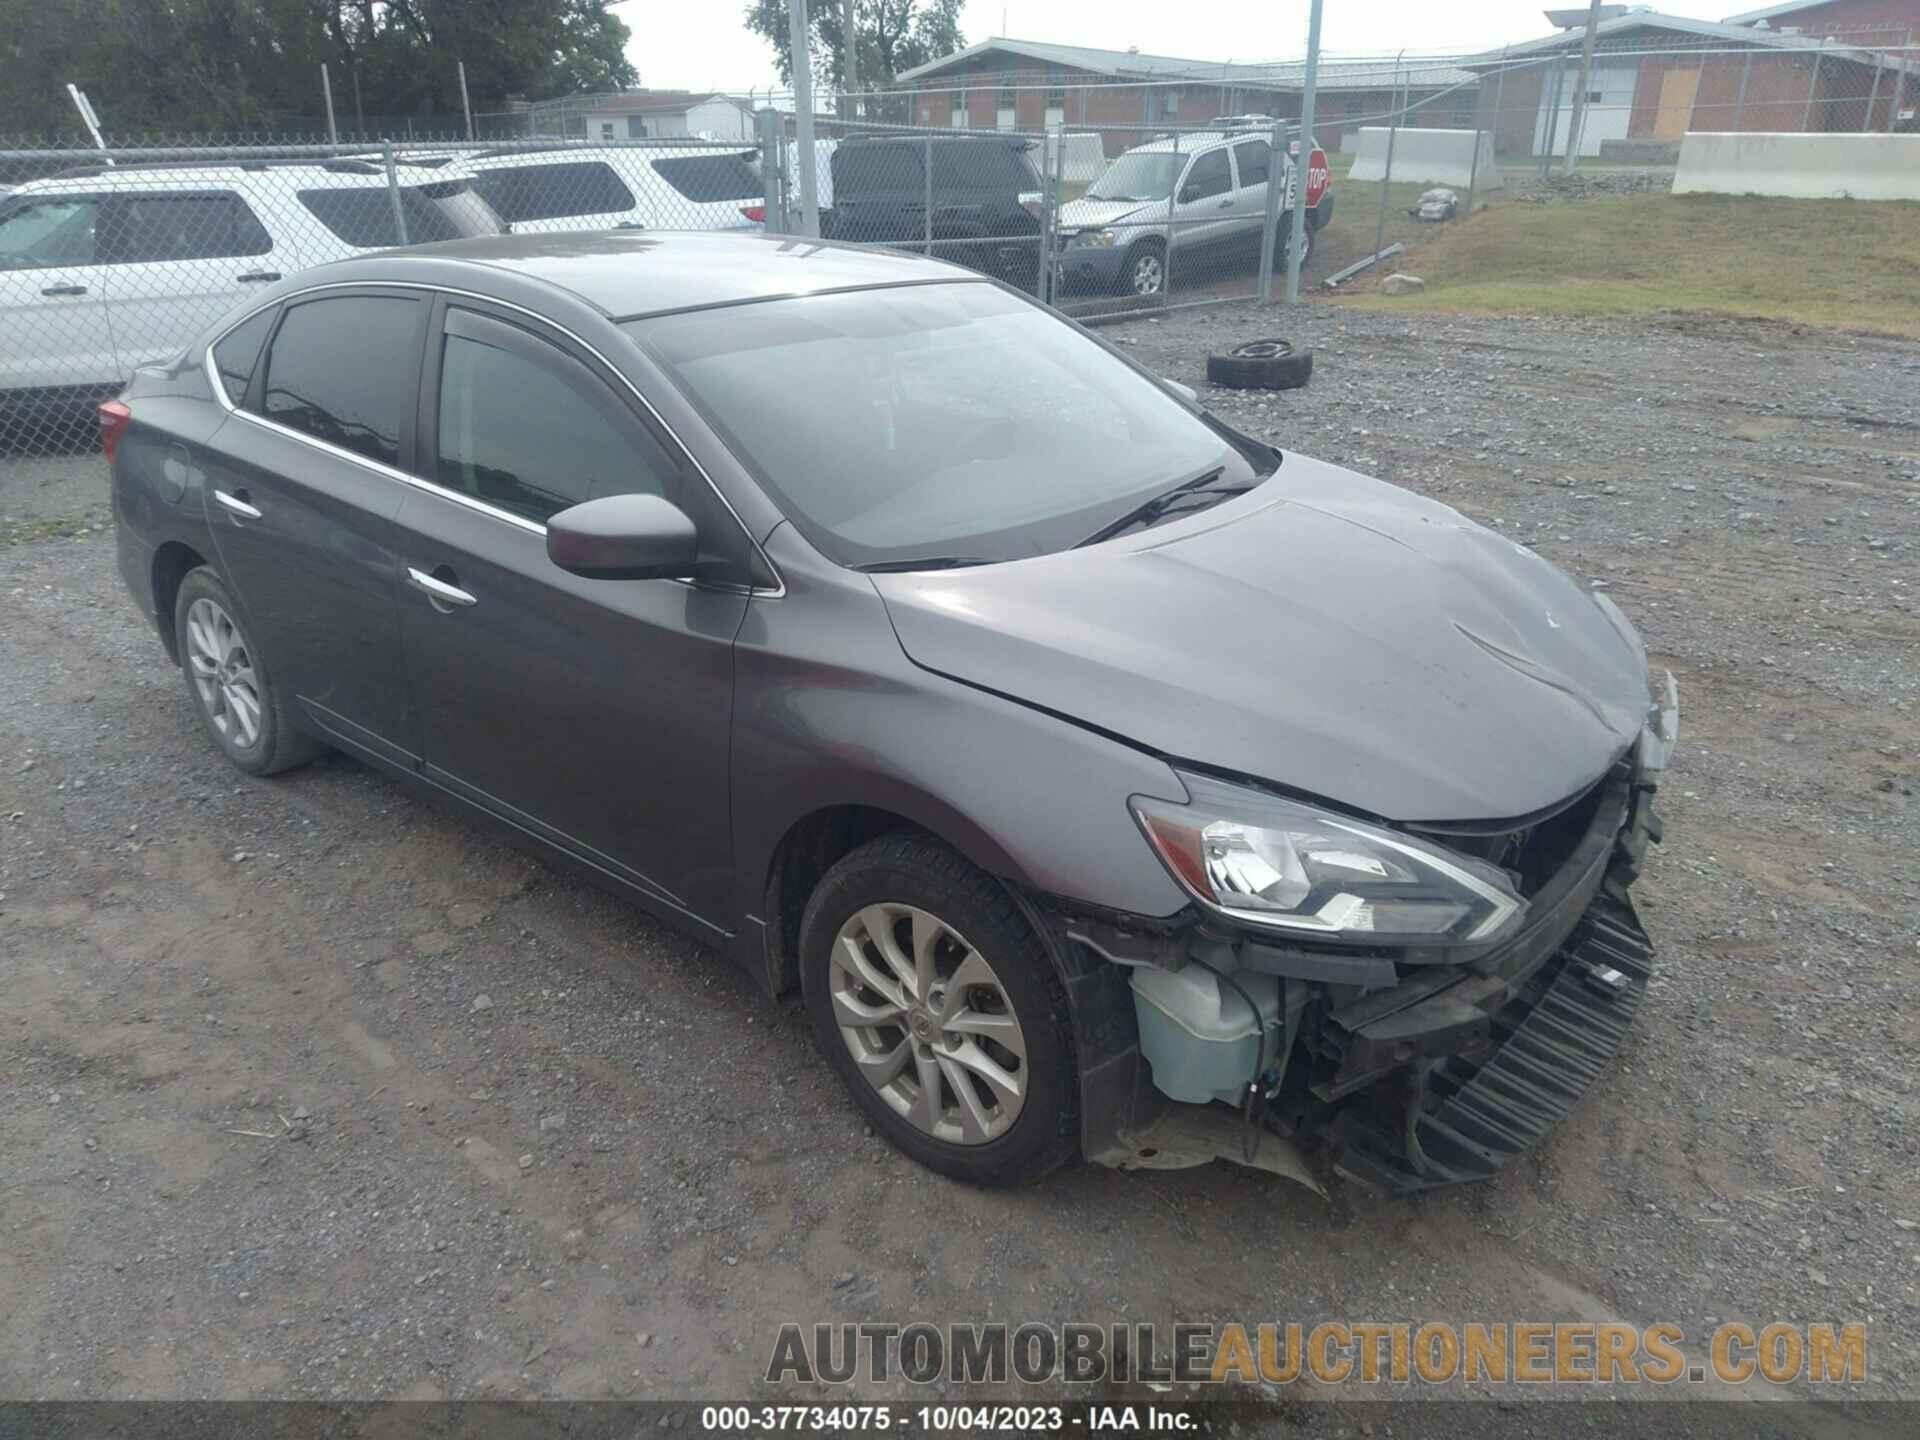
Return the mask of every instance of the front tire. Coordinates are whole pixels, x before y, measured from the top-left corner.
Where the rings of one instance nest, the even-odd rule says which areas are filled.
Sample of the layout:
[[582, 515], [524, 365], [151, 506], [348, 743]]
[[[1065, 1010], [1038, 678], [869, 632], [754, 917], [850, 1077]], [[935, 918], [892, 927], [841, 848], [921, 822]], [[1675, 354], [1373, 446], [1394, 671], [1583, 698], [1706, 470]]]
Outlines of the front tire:
[[1141, 298], [1161, 297], [1165, 295], [1167, 287], [1167, 253], [1164, 242], [1156, 238], [1138, 240], [1127, 255], [1120, 279], [1121, 293]]
[[320, 750], [319, 743], [290, 724], [284, 698], [265, 659], [254, 646], [239, 617], [241, 612], [224, 584], [210, 568], [200, 566], [183, 577], [176, 599], [174, 620], [177, 650], [190, 694], [206, 730], [231, 763], [247, 774], [265, 777], [307, 762]]
[[865, 1115], [898, 1149], [943, 1175], [987, 1186], [1034, 1182], [1070, 1157], [1078, 1148], [1078, 1088], [1065, 989], [1022, 915], [999, 884], [946, 847], [919, 834], [897, 831], [851, 852], [827, 872], [806, 906], [799, 935], [803, 998], [819, 1045]]

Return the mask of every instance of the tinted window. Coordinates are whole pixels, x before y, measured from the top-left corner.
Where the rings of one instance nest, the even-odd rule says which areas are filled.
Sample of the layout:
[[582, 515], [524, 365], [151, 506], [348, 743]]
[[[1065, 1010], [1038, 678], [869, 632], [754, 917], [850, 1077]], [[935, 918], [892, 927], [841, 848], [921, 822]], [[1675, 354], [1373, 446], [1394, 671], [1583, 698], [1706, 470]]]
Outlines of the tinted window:
[[228, 334], [213, 347], [214, 364], [229, 399], [236, 405], [243, 403], [264, 342], [277, 313], [272, 307], [248, 320]]
[[1269, 179], [1271, 148], [1267, 141], [1257, 140], [1242, 143], [1234, 147], [1239, 170], [1240, 184], [1242, 188], [1265, 183]]
[[925, 184], [919, 154], [915, 149], [898, 145], [844, 144], [834, 151], [830, 163], [835, 194], [883, 191], [920, 190]]
[[936, 189], [1000, 190], [1017, 192], [1040, 189], [1040, 182], [1025, 154], [1007, 145], [996, 143], [974, 144], [947, 142], [933, 145], [933, 182]]
[[1180, 198], [1183, 202], [1208, 198], [1226, 193], [1231, 187], [1227, 153], [1224, 148], [1204, 154], [1195, 160], [1183, 184]]
[[654, 160], [651, 167], [682, 196], [693, 202], [719, 202], [762, 198], [765, 189], [763, 180], [742, 156], [734, 154], [709, 154]]
[[471, 333], [444, 336], [435, 478], [443, 486], [536, 522], [581, 501], [619, 493], [674, 493], [674, 469], [666, 456], [637, 422], [622, 422], [618, 403], [589, 371], [542, 342], [491, 321], [449, 318], [449, 331], [461, 324]]
[[634, 208], [634, 196], [609, 165], [602, 162], [573, 162], [503, 167], [486, 171], [474, 180], [475, 188], [499, 216], [508, 223], [623, 212]]
[[261, 255], [272, 250], [272, 241], [253, 212], [237, 194], [228, 193], [200, 195], [146, 195], [114, 197], [107, 203], [101, 258], [115, 262], [186, 260]]
[[421, 304], [413, 299], [388, 297], [346, 297], [308, 302], [289, 309], [268, 350], [263, 412], [277, 422], [390, 466], [399, 466], [402, 421], [413, 405], [419, 364], [417, 337]]
[[[403, 187], [400, 194], [407, 227], [406, 242], [413, 244], [498, 233], [502, 226], [491, 208], [464, 180]], [[299, 200], [339, 240], [360, 248], [383, 248], [403, 243], [395, 222], [391, 192], [378, 186], [299, 191]]]
[[1229, 478], [1246, 477], [1249, 467], [1224, 438], [1136, 370], [1048, 312], [989, 285], [965, 282], [867, 290], [710, 309], [632, 322], [625, 328], [658, 357], [811, 542], [842, 564], [867, 564], [942, 555], [1004, 559], [1065, 548], [1148, 496], [1223, 466]]
[[0, 206], [0, 270], [94, 263], [95, 254], [95, 233], [98, 203], [91, 198], [14, 199]]

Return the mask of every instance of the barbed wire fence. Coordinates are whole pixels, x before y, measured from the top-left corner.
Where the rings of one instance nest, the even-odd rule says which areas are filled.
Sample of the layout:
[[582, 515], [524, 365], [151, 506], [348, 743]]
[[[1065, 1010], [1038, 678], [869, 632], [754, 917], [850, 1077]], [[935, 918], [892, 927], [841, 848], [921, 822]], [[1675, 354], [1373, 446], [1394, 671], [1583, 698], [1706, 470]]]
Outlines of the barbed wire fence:
[[1454, 219], [1500, 201], [1667, 188], [1687, 133], [1878, 135], [1920, 131], [1920, 49], [1909, 34], [1872, 33], [1818, 40], [1783, 36], [1752, 44], [1597, 45], [1582, 105], [1578, 52], [1327, 57], [1312, 137], [1298, 135], [1300, 65], [1235, 66], [1232, 73], [1073, 83], [1011, 74], [836, 97], [816, 115], [809, 157], [788, 96], [736, 96], [737, 136], [638, 136], [615, 96], [566, 101], [321, 143], [310, 123], [243, 135], [102, 133], [0, 138], [0, 452], [37, 453], [89, 442], [92, 401], [117, 389], [135, 366], [169, 361], [213, 321], [285, 275], [377, 249], [500, 232], [564, 233], [616, 229], [770, 230], [806, 244], [798, 180], [812, 166], [822, 240], [911, 251], [983, 272], [1081, 318], [1261, 298], [1285, 265], [1305, 173], [1304, 269], [1312, 286], [1428, 232], [1418, 198], [1430, 186], [1454, 191]]

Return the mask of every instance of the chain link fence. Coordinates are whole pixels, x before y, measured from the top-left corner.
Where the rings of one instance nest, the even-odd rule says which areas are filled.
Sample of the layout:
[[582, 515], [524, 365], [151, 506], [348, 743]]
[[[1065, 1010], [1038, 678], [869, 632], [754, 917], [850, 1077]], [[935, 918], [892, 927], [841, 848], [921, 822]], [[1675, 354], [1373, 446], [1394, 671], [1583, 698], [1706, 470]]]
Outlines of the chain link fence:
[[[1495, 198], [1534, 199], [1574, 185], [1603, 191], [1665, 189], [1688, 131], [1883, 133], [1920, 130], [1920, 49], [1905, 32], [1630, 48], [1598, 43], [1582, 94], [1578, 43], [1468, 57], [1328, 59], [1311, 142], [1301, 143], [1297, 67], [1263, 67], [1263, 84], [1189, 78], [1078, 86], [969, 83], [841, 98], [839, 115], [819, 114], [809, 158], [790, 110], [762, 102], [746, 140], [642, 139], [585, 138], [591, 98], [513, 121], [505, 137], [469, 139], [460, 131], [318, 145], [305, 133], [248, 137], [114, 136], [111, 149], [0, 138], [0, 451], [38, 453], [92, 442], [91, 402], [117, 389], [134, 367], [170, 357], [221, 314], [286, 274], [387, 247], [490, 234], [644, 229], [759, 230], [925, 254], [988, 274], [1078, 317], [1272, 296], [1292, 257], [1294, 207], [1304, 203], [1302, 268], [1315, 285]], [[1424, 216], [1421, 193], [1436, 185], [1454, 190], [1455, 203]], [[800, 179], [811, 170], [816, 214], [810, 231]], [[537, 127], [577, 125], [580, 138], [541, 137]]]

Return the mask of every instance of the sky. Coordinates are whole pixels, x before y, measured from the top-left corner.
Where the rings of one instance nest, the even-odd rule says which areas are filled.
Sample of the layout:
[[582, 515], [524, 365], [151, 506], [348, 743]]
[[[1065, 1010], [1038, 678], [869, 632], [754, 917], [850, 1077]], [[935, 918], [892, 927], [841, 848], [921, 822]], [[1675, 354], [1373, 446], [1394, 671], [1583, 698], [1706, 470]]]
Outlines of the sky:
[[[995, 35], [1123, 50], [1133, 45], [1146, 52], [1212, 61], [1250, 61], [1297, 58], [1306, 52], [1308, 0], [969, 0], [961, 29], [969, 45]], [[771, 48], [743, 25], [746, 0], [625, 0], [614, 8], [634, 34], [628, 52], [646, 88], [742, 91], [780, 86]], [[1552, 34], [1543, 10], [1577, 5], [1580, 0], [1387, 0], [1324, 0], [1322, 50], [1327, 55], [1376, 55], [1406, 48], [1411, 52], [1461, 52]], [[1697, 19], [1719, 19], [1757, 6], [1763, 0], [1661, 0], [1656, 10]]]

